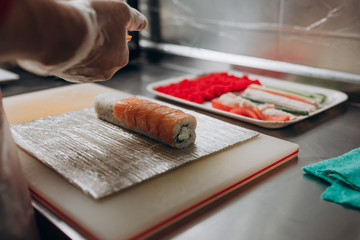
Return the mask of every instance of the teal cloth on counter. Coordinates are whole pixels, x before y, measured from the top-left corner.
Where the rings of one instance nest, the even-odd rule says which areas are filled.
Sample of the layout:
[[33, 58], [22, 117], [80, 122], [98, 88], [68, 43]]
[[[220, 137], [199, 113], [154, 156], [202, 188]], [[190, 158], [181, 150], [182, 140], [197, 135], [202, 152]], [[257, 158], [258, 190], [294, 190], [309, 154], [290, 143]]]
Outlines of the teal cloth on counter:
[[333, 158], [317, 163], [306, 166], [303, 168], [304, 172], [310, 175], [323, 179], [331, 184], [322, 195], [323, 199], [337, 203], [347, 206], [353, 207], [360, 210], [360, 148], [357, 148], [345, 154], [338, 157]]

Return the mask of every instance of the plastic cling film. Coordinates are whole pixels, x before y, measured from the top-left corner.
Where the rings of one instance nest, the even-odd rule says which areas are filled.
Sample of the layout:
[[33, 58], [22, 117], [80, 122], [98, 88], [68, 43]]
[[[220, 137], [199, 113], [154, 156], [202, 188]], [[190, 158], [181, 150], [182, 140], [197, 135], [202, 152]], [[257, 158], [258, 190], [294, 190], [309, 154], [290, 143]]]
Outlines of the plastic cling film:
[[90, 2], [85, 0], [74, 0], [72, 1], [58, 1], [59, 4], [70, 5], [76, 9], [83, 17], [86, 23], [87, 29], [87, 35], [82, 43], [72, 58], [60, 64], [47, 66], [35, 61], [27, 60], [19, 60], [18, 63], [21, 67], [36, 74], [45, 76], [50, 75], [62, 76], [65, 79], [69, 81], [78, 82], [75, 76], [73, 79], [69, 74], [64, 74], [65, 72], [73, 67], [78, 64], [87, 57], [97, 43], [98, 38], [100, 33], [99, 28], [97, 22], [97, 16], [95, 10], [90, 6]]
[[1, 98], [2, 96], [0, 90], [0, 239], [22, 239], [35, 240], [39, 239], [34, 216], [34, 212], [31, 203], [30, 195], [27, 182], [22, 170], [17, 150], [17, 147], [13, 139], [6, 116]]

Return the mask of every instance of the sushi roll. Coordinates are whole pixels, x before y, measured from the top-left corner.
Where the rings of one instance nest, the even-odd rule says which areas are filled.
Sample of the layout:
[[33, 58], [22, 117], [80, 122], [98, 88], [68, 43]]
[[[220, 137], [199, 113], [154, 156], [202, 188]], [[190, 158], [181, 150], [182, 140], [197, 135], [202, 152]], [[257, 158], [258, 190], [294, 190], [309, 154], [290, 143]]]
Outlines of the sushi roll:
[[189, 146], [195, 142], [196, 136], [196, 132], [195, 131], [197, 122], [195, 117], [180, 110], [163, 105], [144, 99], [138, 98], [134, 96], [128, 98], [120, 99], [118, 95], [105, 93], [94, 98], [94, 107], [99, 119], [104, 120], [118, 126], [134, 131], [175, 148], [184, 148]]

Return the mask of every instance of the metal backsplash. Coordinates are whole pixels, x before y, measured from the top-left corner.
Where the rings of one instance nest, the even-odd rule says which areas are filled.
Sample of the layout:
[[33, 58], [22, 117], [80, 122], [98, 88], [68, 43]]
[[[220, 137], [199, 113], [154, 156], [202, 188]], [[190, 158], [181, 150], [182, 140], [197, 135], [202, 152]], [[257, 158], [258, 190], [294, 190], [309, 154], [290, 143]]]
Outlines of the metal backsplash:
[[200, 0], [144, 0], [139, 2], [139, 8], [150, 19], [150, 26], [142, 34], [142, 40], [139, 45], [146, 48], [154, 48], [183, 55], [194, 56], [227, 62], [244, 67], [259, 68], [283, 72], [288, 72], [313, 77], [332, 78], [353, 83], [360, 83], [360, 0], [304, 0], [300, 1], [292, 0], [224, 0], [220, 1]]

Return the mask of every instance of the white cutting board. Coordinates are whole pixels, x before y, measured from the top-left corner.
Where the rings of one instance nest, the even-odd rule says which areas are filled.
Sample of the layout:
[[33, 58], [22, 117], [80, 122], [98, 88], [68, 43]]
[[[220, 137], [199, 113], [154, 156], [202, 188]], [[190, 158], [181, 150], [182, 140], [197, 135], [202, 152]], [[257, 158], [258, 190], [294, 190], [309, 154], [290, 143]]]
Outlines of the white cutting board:
[[[224, 151], [202, 159], [162, 175], [132, 188], [98, 201], [94, 200], [80, 191], [55, 172], [23, 151], [19, 150], [20, 158], [24, 173], [29, 182], [30, 189], [34, 197], [88, 238], [97, 239], [136, 239], [146, 237], [162, 229], [167, 226], [263, 174], [297, 156], [299, 145], [266, 135], [260, 134], [259, 136], [245, 143], [239, 144]], [[3, 102], [6, 113], [11, 124], [32, 120], [54, 114], [58, 114], [91, 106], [94, 96], [100, 93], [115, 90], [95, 84], [78, 84], [5, 98]], [[130, 95], [124, 92], [124, 96]]]

